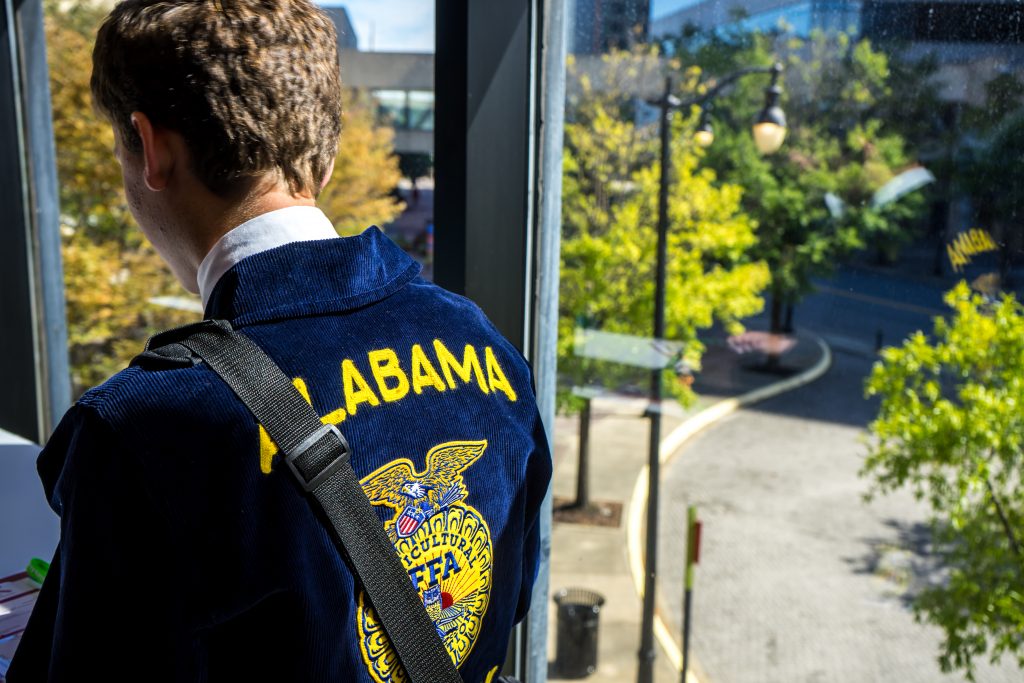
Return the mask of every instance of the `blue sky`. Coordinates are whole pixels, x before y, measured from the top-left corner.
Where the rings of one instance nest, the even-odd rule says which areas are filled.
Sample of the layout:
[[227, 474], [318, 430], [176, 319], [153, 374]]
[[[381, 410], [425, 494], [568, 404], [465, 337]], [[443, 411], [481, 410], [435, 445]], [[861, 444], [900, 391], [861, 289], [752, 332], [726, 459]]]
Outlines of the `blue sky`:
[[318, 3], [325, 6], [345, 6], [355, 29], [360, 50], [415, 52], [433, 52], [435, 48], [434, 41], [434, 0], [327, 0]]
[[[325, 6], [345, 6], [354, 25], [360, 50], [420, 52], [434, 52], [434, 0], [324, 0], [319, 3]], [[694, 4], [700, 0], [652, 0], [652, 16], [660, 17], [682, 7]]]
[[652, 17], [659, 18], [678, 9], [696, 4], [701, 0], [652, 0]]

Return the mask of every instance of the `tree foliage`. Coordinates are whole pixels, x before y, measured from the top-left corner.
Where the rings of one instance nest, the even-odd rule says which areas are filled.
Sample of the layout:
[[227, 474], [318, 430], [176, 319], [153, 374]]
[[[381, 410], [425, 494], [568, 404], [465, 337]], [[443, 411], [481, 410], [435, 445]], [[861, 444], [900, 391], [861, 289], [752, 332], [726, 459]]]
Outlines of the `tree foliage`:
[[402, 175], [414, 183], [419, 179], [430, 175], [433, 169], [433, 159], [431, 154], [420, 152], [408, 152], [399, 155], [399, 167]]
[[146, 338], [156, 331], [198, 320], [196, 313], [156, 305], [151, 300], [157, 296], [188, 296], [169, 272], [163, 262], [147, 243], [129, 249], [113, 240], [91, 240], [80, 231], [65, 234], [62, 251], [65, 286], [69, 352], [74, 392], [76, 396], [123, 368], [129, 360], [141, 351]]
[[316, 202], [334, 224], [336, 230], [342, 235], [356, 234], [373, 224], [382, 226], [397, 217], [405, 207], [392, 194], [402, 176], [399, 167], [399, 157], [393, 153], [394, 129], [377, 125], [372, 104], [367, 93], [349, 90], [345, 93], [343, 127], [333, 174]]
[[62, 248], [69, 349], [73, 391], [75, 397], [123, 367], [141, 348], [146, 337], [157, 330], [195, 320], [196, 314], [157, 306], [149, 301], [156, 296], [189, 296], [178, 284], [132, 222], [123, 191], [119, 167], [112, 153], [114, 140], [111, 128], [93, 112], [89, 87], [91, 52], [95, 31], [104, 13], [91, 5], [46, 4], [46, 27], [51, 93], [60, 187]]
[[[580, 324], [610, 332], [650, 336], [652, 331], [659, 175], [657, 124], [642, 126], [635, 124], [635, 98], [617, 84], [634, 82], [645, 54], [614, 53], [605, 58], [603, 84], [594, 85], [590, 77], [576, 73], [578, 91], [567, 117], [563, 174], [563, 229], [560, 301], [559, 370], [569, 384], [580, 385], [596, 381], [614, 385], [630, 376], [630, 371], [586, 360], [574, 354], [574, 329]], [[736, 328], [738, 319], [757, 313], [764, 304], [758, 293], [769, 283], [766, 265], [748, 256], [755, 243], [755, 223], [741, 208], [742, 191], [738, 185], [720, 183], [711, 169], [702, 164], [702, 154], [683, 130], [693, 123], [678, 115], [674, 120], [671, 150], [673, 166], [670, 190], [666, 308], [666, 337], [685, 344], [685, 361], [697, 368], [702, 349], [697, 333], [719, 320]], [[672, 383], [683, 397], [690, 395], [686, 387]]]
[[867, 383], [867, 394], [882, 397], [878, 417], [869, 427], [873, 440], [862, 473], [872, 479], [874, 493], [883, 493], [906, 485], [931, 507], [937, 549], [949, 571], [944, 582], [927, 588], [914, 599], [917, 617], [938, 625], [946, 635], [939, 661], [944, 671], [963, 669], [973, 681], [974, 660], [988, 653], [993, 662], [1008, 654], [1024, 669], [1024, 557], [1022, 549], [1024, 521], [1024, 321], [1024, 307], [1009, 294], [994, 302], [974, 292], [963, 282], [945, 296], [954, 313], [949, 321], [936, 318], [933, 339], [918, 331], [899, 348], [885, 348]]
[[[64, 279], [73, 392], [76, 396], [120, 369], [142, 349], [145, 339], [156, 331], [198, 319], [198, 314], [154, 304], [155, 297], [175, 297], [198, 304], [198, 300], [180, 286], [138, 229], [128, 211], [118, 165], [112, 153], [114, 142], [112, 128], [93, 112], [89, 87], [92, 48], [96, 31], [106, 11], [91, 3], [62, 3], [47, 0], [45, 16], [54, 129], [57, 151]], [[374, 223], [382, 224], [394, 218], [402, 207], [388, 194], [399, 180], [398, 163], [391, 149], [392, 131], [375, 125], [372, 109], [361, 95], [346, 95], [346, 112], [339, 153], [331, 181], [321, 196], [321, 205], [341, 234], [352, 234]]]
[[50, 85], [54, 132], [58, 145], [57, 165], [60, 182], [61, 213], [68, 227], [85, 230], [94, 238], [122, 238], [126, 225], [127, 209], [122, 196], [121, 177], [117, 163], [111, 163], [114, 140], [112, 128], [97, 118], [92, 109], [88, 65], [91, 61], [92, 39], [90, 34], [101, 15], [87, 5], [76, 5], [60, 12], [55, 4], [47, 4], [46, 38], [49, 47]]
[[[744, 187], [742, 208], [758, 222], [756, 254], [770, 265], [774, 304], [792, 304], [812, 289], [812, 277], [826, 275], [847, 256], [870, 245], [891, 257], [908, 233], [908, 226], [922, 207], [920, 192], [880, 206], [872, 202], [875, 193], [896, 175], [914, 164], [901, 135], [876, 112], [893, 97], [887, 57], [864, 40], [855, 41], [843, 33], [817, 33], [807, 40], [783, 33], [700, 31], [690, 29], [666, 44], [684, 66], [695, 65], [718, 78], [746, 66], [767, 66], [780, 59], [784, 63], [782, 105], [788, 119], [788, 134], [781, 151], [766, 157], [757, 152], [749, 126], [763, 105], [767, 77], [745, 77], [713, 104], [716, 139], [707, 154], [707, 163], [721, 178]], [[773, 315], [773, 327], [778, 327], [777, 315]]]

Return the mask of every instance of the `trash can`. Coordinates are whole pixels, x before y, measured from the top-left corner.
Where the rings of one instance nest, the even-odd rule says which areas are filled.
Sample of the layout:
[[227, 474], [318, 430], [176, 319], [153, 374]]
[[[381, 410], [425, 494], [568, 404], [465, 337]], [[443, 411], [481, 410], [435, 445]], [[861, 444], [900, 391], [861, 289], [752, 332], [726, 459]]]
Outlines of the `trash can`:
[[553, 599], [557, 606], [557, 624], [555, 668], [560, 677], [572, 679], [585, 677], [596, 671], [597, 663], [598, 631], [600, 609], [605, 600], [599, 593], [579, 588], [566, 588], [557, 592]]

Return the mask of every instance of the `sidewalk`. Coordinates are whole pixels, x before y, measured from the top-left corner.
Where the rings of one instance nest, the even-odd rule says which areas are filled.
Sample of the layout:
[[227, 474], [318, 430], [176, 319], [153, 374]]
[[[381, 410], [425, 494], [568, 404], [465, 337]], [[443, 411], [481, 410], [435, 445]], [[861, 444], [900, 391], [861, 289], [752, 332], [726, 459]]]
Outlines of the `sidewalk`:
[[[647, 400], [609, 396], [593, 400], [590, 441], [590, 501], [620, 503], [623, 515], [617, 527], [599, 526], [554, 522], [552, 537], [551, 593], [573, 586], [599, 592], [606, 601], [601, 611], [597, 671], [585, 680], [597, 683], [624, 683], [636, 680], [642, 604], [631, 572], [627, 536], [629, 509], [637, 479], [648, 461], [649, 420], [643, 417]], [[799, 337], [797, 345], [783, 356], [779, 372], [761, 372], [748, 368], [757, 362], [753, 354], [739, 356], [723, 344], [710, 347], [704, 359], [704, 368], [695, 385], [699, 398], [697, 404], [685, 410], [676, 403], [665, 403], [662, 424], [662, 445], [688, 419], [722, 400], [774, 385], [815, 365], [821, 358], [821, 349], [814, 338]], [[555, 425], [553, 492], [555, 497], [569, 499], [575, 497], [579, 418], [559, 416]], [[654, 680], [658, 683], [678, 682], [680, 673], [662, 648], [658, 646]], [[556, 659], [557, 614], [553, 601], [549, 600], [549, 662]], [[661, 558], [682, 557], [682, 537], [677, 547], [659, 547]], [[681, 599], [679, 595], [658, 594], [659, 606]], [[552, 666], [550, 680], [562, 680]], [[694, 669], [703, 683], [698, 663]]]

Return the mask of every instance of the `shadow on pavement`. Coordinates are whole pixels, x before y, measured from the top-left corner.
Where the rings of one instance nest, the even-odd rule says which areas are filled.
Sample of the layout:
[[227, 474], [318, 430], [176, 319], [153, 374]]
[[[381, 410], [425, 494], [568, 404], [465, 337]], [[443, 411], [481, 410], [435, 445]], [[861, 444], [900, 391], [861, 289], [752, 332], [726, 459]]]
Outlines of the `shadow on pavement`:
[[914, 598], [927, 588], [941, 583], [945, 578], [946, 571], [940, 559], [934, 552], [933, 535], [930, 525], [922, 522], [909, 522], [889, 518], [884, 525], [894, 533], [885, 537], [871, 537], [863, 539], [867, 551], [861, 556], [845, 558], [855, 573], [874, 576], [884, 581], [888, 588], [885, 595], [899, 600], [904, 606], [909, 607]]
[[746, 410], [780, 415], [796, 419], [828, 422], [863, 428], [877, 415], [878, 399], [865, 399], [864, 394], [864, 382], [870, 371], [872, 363], [869, 359], [833, 351], [831, 367], [822, 377], [807, 385], [777, 397], [750, 406]]

